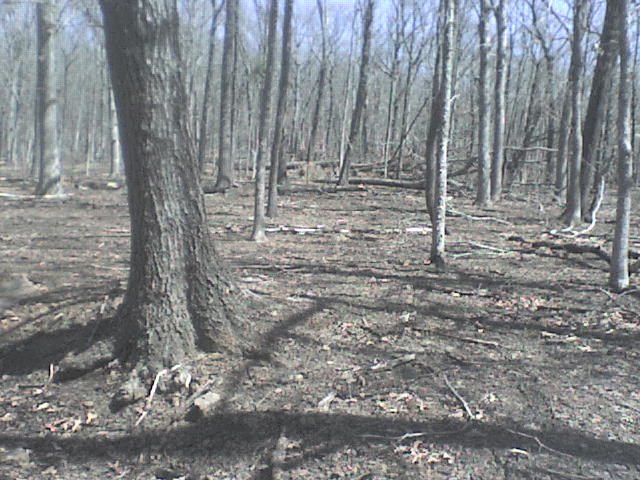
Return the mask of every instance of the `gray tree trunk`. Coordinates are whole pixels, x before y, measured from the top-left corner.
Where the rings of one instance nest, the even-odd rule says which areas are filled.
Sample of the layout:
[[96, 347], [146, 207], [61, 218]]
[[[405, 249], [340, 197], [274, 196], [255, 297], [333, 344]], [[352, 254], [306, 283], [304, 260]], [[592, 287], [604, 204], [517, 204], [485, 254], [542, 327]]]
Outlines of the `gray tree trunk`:
[[311, 127], [305, 160], [309, 164], [315, 146], [320, 116], [321, 107], [324, 96], [324, 88], [326, 80], [327, 60], [326, 35], [326, 14], [323, 5], [323, 0], [317, 0], [317, 6], [321, 28], [321, 60], [320, 69], [318, 75], [318, 85], [315, 105], [312, 116]]
[[221, 84], [219, 109], [217, 174], [216, 181], [213, 191], [218, 192], [224, 192], [230, 188], [234, 180], [233, 161], [231, 154], [231, 138], [230, 129], [231, 101], [230, 94], [232, 89], [234, 45], [236, 37], [238, 0], [226, 0], [225, 13], [226, 17], [221, 70]]
[[442, 115], [440, 111], [442, 104], [440, 97], [441, 93], [440, 83], [441, 81], [440, 75], [442, 59], [442, 52], [439, 45], [437, 51], [432, 86], [432, 94], [430, 120], [428, 126], [425, 151], [426, 162], [425, 179], [425, 193], [426, 207], [432, 224], [434, 223], [435, 209], [436, 181], [436, 171], [437, 167], [436, 156], [436, 143], [438, 139], [438, 122]]
[[375, 4], [375, 0], [367, 0], [363, 20], [363, 39], [359, 78], [356, 96], [356, 100], [352, 115], [348, 139], [344, 149], [341, 161], [341, 167], [338, 184], [342, 186], [348, 185], [351, 154], [352, 147], [356, 140], [360, 127], [362, 114], [366, 101], [369, 63], [371, 46], [371, 38], [373, 18], [373, 12]]
[[566, 199], [566, 209], [563, 215], [563, 220], [570, 228], [580, 223], [582, 209], [581, 205], [580, 186], [582, 149], [581, 106], [582, 49], [584, 0], [576, 0], [573, 9], [573, 23], [572, 50], [569, 77], [569, 84], [571, 93], [572, 127], [572, 148], [570, 160], [568, 184]]
[[629, 231], [631, 207], [631, 195], [633, 184], [630, 117], [631, 95], [630, 50], [628, 38], [628, 0], [608, 0], [608, 7], [614, 8], [618, 13], [618, 37], [620, 61], [620, 77], [618, 107], [618, 186], [615, 233], [613, 242], [609, 283], [610, 287], [615, 291], [620, 291], [629, 287], [628, 255], [629, 245]]
[[494, 134], [493, 149], [491, 167], [491, 185], [490, 189], [492, 202], [498, 201], [502, 193], [504, 151], [505, 111], [506, 82], [507, 78], [506, 71], [506, 43], [507, 39], [506, 16], [507, 0], [499, 0], [494, 10], [496, 22], [497, 37], [496, 40], [497, 47], [496, 56], [496, 74], [494, 92]]
[[489, 7], [488, 0], [480, 0], [480, 14], [478, 30], [479, 34], [479, 46], [480, 60], [478, 86], [478, 169], [476, 203], [481, 207], [485, 207], [489, 205], [491, 198], [491, 186], [490, 182], [491, 164], [491, 159], [489, 145], [489, 126], [490, 118], [488, 101], [489, 93], [489, 73], [488, 75], [489, 45], [487, 35], [487, 22], [489, 14]]
[[159, 370], [189, 360], [197, 349], [212, 351], [236, 351], [239, 347], [239, 338], [233, 324], [237, 304], [233, 286], [219, 260], [207, 228], [204, 200], [200, 185], [197, 160], [188, 132], [188, 120], [184, 107], [187, 100], [181, 69], [177, 0], [99, 0], [103, 13], [107, 54], [116, 104], [126, 172], [131, 228], [131, 251], [129, 281], [120, 311], [118, 354], [124, 360], [138, 366], [140, 370], [152, 375]]
[[603, 28], [598, 47], [598, 52], [586, 114], [584, 118], [581, 175], [581, 202], [584, 217], [588, 215], [585, 207], [589, 205], [594, 181], [594, 175], [597, 168], [598, 146], [605, 110], [606, 101], [603, 97], [609, 94], [607, 87], [610, 83], [618, 54], [618, 40], [617, 29], [619, 12], [617, 2], [608, 0], [603, 24]]
[[399, 97], [397, 93], [397, 85], [399, 82], [399, 72], [400, 60], [399, 55], [401, 47], [402, 35], [402, 30], [404, 27], [405, 17], [404, 12], [405, 0], [400, 0], [399, 5], [394, 3], [395, 21], [394, 28], [391, 67], [388, 73], [389, 77], [389, 81], [387, 105], [387, 113], [385, 127], [385, 134], [383, 148], [383, 162], [384, 178], [388, 177], [388, 172], [390, 152], [393, 151], [393, 142], [395, 131], [395, 124], [397, 116]]
[[289, 79], [291, 48], [291, 28], [293, 8], [293, 0], [285, 0], [285, 6], [283, 24], [280, 78], [278, 88], [278, 97], [276, 109], [275, 120], [270, 156], [269, 197], [268, 195], [267, 215], [272, 218], [277, 216], [277, 188], [279, 172], [280, 171], [279, 164], [281, 160], [282, 144], [282, 133]]
[[260, 101], [260, 108], [258, 132], [258, 142], [256, 156], [256, 171], [254, 201], [254, 212], [253, 231], [251, 237], [256, 242], [266, 241], [265, 226], [265, 174], [266, 168], [263, 156], [267, 150], [268, 128], [268, 122], [270, 117], [273, 73], [276, 45], [276, 35], [278, 11], [278, 0], [269, 0], [269, 8], [267, 41], [266, 62]]
[[437, 98], [440, 103], [438, 110], [439, 115], [437, 131], [438, 145], [436, 156], [435, 197], [430, 256], [431, 263], [440, 271], [446, 270], [445, 243], [445, 228], [447, 185], [447, 163], [452, 100], [453, 73], [454, 67], [457, 9], [456, 0], [443, 0], [443, 21], [442, 52], [441, 71], [437, 73], [440, 77], [440, 93]]
[[108, 94], [109, 98], [109, 117], [110, 127], [109, 131], [110, 155], [110, 176], [117, 179], [121, 178], [124, 170], [123, 166], [120, 141], [119, 136], [118, 123], [115, 102], [112, 90], [110, 89]]
[[48, 1], [36, 4], [37, 18], [37, 31], [38, 35], [37, 62], [38, 115], [40, 148], [39, 153], [39, 180], [35, 191], [35, 195], [64, 195], [65, 191], [62, 181], [62, 165], [58, 141], [57, 109], [55, 40], [57, 27], [56, 8], [54, 4]]
[[555, 172], [554, 193], [557, 203], [561, 202], [563, 194], [566, 194], [567, 182], [567, 157], [568, 145], [571, 133], [572, 112], [571, 107], [571, 89], [567, 88], [564, 97], [558, 136], [558, 150], [556, 155]]
[[206, 71], [201, 114], [199, 127], [198, 144], [198, 162], [200, 172], [204, 171], [206, 154], [209, 137], [208, 130], [208, 118], [210, 103], [212, 79], [213, 75], [213, 68], [218, 20], [219, 15], [222, 9], [222, 2], [219, 6], [216, 0], [211, 0], [211, 5], [213, 12], [210, 29]]

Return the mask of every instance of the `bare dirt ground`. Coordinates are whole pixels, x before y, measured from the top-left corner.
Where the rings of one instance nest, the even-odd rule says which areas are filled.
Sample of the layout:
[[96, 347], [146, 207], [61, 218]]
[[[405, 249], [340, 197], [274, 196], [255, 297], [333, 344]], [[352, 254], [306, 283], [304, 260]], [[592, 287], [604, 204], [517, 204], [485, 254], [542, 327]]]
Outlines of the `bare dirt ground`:
[[[210, 226], [222, 257], [232, 266], [239, 283], [260, 299], [253, 321], [262, 332], [256, 356], [232, 359], [207, 354], [195, 359], [197, 382], [222, 396], [216, 412], [193, 423], [184, 419], [190, 392], [155, 397], [145, 410], [142, 403], [112, 413], [108, 404], [123, 374], [111, 364], [60, 382], [49, 381], [61, 359], [86, 349], [99, 337], [98, 320], [111, 316], [122, 297], [128, 266], [128, 218], [125, 192], [71, 187], [72, 196], [63, 202], [5, 196], [31, 194], [33, 186], [8, 175], [0, 179], [0, 272], [27, 275], [38, 286], [0, 319], [0, 479], [435, 479], [640, 479], [640, 299], [638, 275], [630, 292], [619, 295], [606, 291], [607, 264], [595, 255], [532, 245], [539, 240], [562, 244], [576, 241], [546, 235], [560, 212], [546, 193], [516, 191], [492, 210], [478, 211], [472, 204], [471, 192], [454, 192], [448, 224], [449, 272], [437, 273], [426, 262], [429, 237], [422, 193], [373, 186], [362, 192], [297, 194], [282, 198], [281, 216], [273, 226], [310, 227], [311, 231], [282, 228], [269, 234], [270, 243], [249, 242], [252, 186], [243, 185], [227, 196], [207, 196]], [[588, 242], [609, 248], [614, 208], [608, 201]], [[640, 248], [639, 217], [633, 216], [633, 247]]]

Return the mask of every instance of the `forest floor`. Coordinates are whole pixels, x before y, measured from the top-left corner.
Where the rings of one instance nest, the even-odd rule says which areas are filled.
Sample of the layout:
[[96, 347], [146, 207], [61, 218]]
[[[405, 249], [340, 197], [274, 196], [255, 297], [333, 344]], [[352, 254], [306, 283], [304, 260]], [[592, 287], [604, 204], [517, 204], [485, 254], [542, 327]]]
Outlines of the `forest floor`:
[[[108, 405], [123, 375], [112, 363], [67, 381], [50, 381], [57, 365], [67, 354], [89, 348], [100, 318], [109, 317], [120, 302], [128, 271], [129, 226], [125, 192], [88, 188], [86, 181], [70, 187], [71, 196], [63, 202], [32, 199], [33, 185], [7, 176], [0, 178], [0, 270], [7, 275], [27, 274], [37, 286], [0, 319], [0, 479], [248, 479], [474, 479], [640, 479], [640, 281], [636, 274], [630, 291], [618, 295], [607, 291], [608, 264], [593, 253], [573, 253], [563, 249], [566, 244], [599, 245], [609, 252], [615, 207], [609, 198], [591, 235], [579, 240], [549, 235], [559, 213], [547, 191], [511, 192], [497, 207], [481, 211], [473, 206], [472, 192], [454, 191], [448, 223], [449, 272], [437, 273], [427, 261], [430, 238], [422, 192], [380, 187], [332, 194], [304, 193], [281, 197], [281, 214], [264, 245], [250, 242], [253, 188], [245, 183], [228, 195], [207, 195], [210, 229], [220, 252], [241, 285], [260, 299], [253, 321], [264, 333], [258, 346], [263, 355], [229, 360], [218, 355], [203, 355], [196, 360], [199, 385], [208, 385], [221, 398], [214, 413], [195, 421], [184, 420], [190, 392], [161, 396], [112, 413]], [[640, 220], [636, 208], [632, 221], [633, 248], [640, 249]]]

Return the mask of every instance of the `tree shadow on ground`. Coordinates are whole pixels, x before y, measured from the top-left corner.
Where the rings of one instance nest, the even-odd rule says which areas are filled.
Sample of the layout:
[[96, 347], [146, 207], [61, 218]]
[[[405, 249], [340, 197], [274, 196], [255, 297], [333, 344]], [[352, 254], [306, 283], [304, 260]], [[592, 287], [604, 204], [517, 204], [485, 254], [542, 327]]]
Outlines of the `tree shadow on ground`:
[[507, 420], [509, 427], [493, 422], [474, 421], [468, 424], [464, 420], [431, 419], [423, 421], [411, 421], [395, 418], [328, 413], [304, 413], [288, 411], [271, 411], [239, 412], [223, 411], [206, 418], [197, 424], [165, 429], [151, 429], [138, 433], [69, 437], [9, 434], [0, 434], [0, 446], [6, 448], [21, 447], [31, 449], [37, 462], [56, 457], [61, 461], [78, 464], [97, 459], [133, 461], [141, 454], [161, 452], [170, 456], [177, 455], [183, 459], [206, 458], [209, 462], [219, 458], [231, 459], [254, 458], [257, 450], [275, 442], [284, 431], [288, 438], [300, 441], [304, 455], [287, 466], [291, 468], [311, 458], [318, 458], [344, 448], [380, 444], [396, 444], [415, 441], [418, 437], [435, 446], [462, 447], [472, 449], [507, 449], [538, 450], [557, 457], [574, 457], [574, 459], [612, 465], [640, 466], [640, 445], [598, 438], [593, 435], [572, 429], [532, 430], [515, 426]]
[[34, 297], [23, 299], [21, 304], [49, 304], [50, 308], [2, 332], [3, 336], [23, 328], [36, 328], [36, 324], [41, 321], [49, 320], [48, 324], [23, 338], [0, 347], [0, 374], [11, 375], [24, 375], [39, 370], [48, 370], [51, 364], [56, 365], [70, 353], [78, 354], [91, 348], [95, 343], [104, 339], [112, 333], [111, 320], [97, 310], [93, 319], [85, 323], [78, 323], [76, 319], [69, 318], [61, 314], [68, 310], [70, 306], [92, 305], [105, 300], [105, 296], [112, 298], [122, 292], [119, 288], [114, 286], [114, 282], [107, 282], [103, 284], [81, 287], [67, 287]]
[[[564, 291], [567, 286], [566, 282], [527, 282], [508, 277], [498, 279], [492, 276], [461, 270], [449, 272], [456, 277], [449, 275], [430, 278], [426, 275], [418, 275], [390, 273], [369, 269], [355, 268], [351, 270], [332, 266], [304, 263], [289, 264], [286, 269], [295, 269], [296, 274], [322, 274], [343, 277], [374, 278], [381, 280], [395, 280], [403, 284], [413, 285], [413, 289], [447, 294], [456, 293], [467, 290], [466, 294], [472, 295], [481, 287], [497, 295], [503, 290], [519, 288], [529, 291], [533, 290], [556, 295]], [[384, 303], [379, 305], [356, 305], [353, 301], [337, 297], [323, 299], [330, 304], [343, 304], [368, 310], [405, 312], [412, 311], [456, 322], [461, 325], [478, 320], [487, 326], [500, 330], [506, 329], [524, 331], [532, 330], [549, 332], [560, 335], [570, 334], [583, 338], [595, 339], [618, 346], [627, 346], [636, 344], [640, 339], [640, 334], [628, 334], [621, 332], [604, 332], [589, 328], [576, 328], [572, 326], [552, 326], [512, 319], [507, 323], [484, 316], [480, 313], [472, 318], [467, 315], [458, 313], [448, 305], [432, 303], [436, 306], [425, 309], [414, 305], [397, 303], [384, 298]], [[256, 269], [281, 273], [283, 269], [268, 265], [259, 268], [254, 265]], [[585, 313], [592, 311], [587, 307], [577, 307]], [[310, 296], [306, 298], [318, 300], [320, 298]]]
[[[282, 339], [291, 335], [291, 330], [341, 300], [333, 298], [316, 298], [309, 307], [286, 318], [262, 334], [253, 350], [228, 373], [221, 387], [223, 398], [217, 412], [192, 425], [175, 426], [170, 422], [163, 426], [150, 428], [143, 431], [112, 432], [64, 437], [53, 435], [0, 434], [0, 447], [11, 448], [20, 447], [32, 450], [34, 461], [44, 465], [68, 462], [80, 465], [90, 460], [103, 459], [132, 463], [142, 454], [158, 453], [206, 462], [234, 459], [255, 459], [256, 452], [275, 444], [283, 433], [301, 443], [303, 454], [284, 466], [289, 470], [314, 458], [319, 458], [346, 447], [395, 444], [420, 438], [435, 445], [473, 449], [537, 449], [553, 456], [569, 456], [578, 460], [636, 467], [640, 466], [640, 445], [599, 438], [590, 433], [572, 429], [530, 429], [516, 425], [511, 418], [493, 422], [456, 420], [437, 418], [413, 421], [396, 417], [368, 416], [337, 413], [300, 412], [286, 410], [236, 411], [229, 408], [229, 400], [238, 390], [241, 382], [252, 363], [268, 361]], [[21, 344], [37, 361], [18, 351], [16, 344], [4, 357], [17, 365], [24, 363], [21, 370], [15, 367], [13, 371], [19, 372], [45, 365], [41, 348], [79, 332], [76, 326], [29, 338]], [[72, 341], [55, 351], [61, 357], [73, 349]], [[96, 324], [91, 323], [79, 330], [85, 337]], [[410, 438], [404, 434], [422, 434]]]

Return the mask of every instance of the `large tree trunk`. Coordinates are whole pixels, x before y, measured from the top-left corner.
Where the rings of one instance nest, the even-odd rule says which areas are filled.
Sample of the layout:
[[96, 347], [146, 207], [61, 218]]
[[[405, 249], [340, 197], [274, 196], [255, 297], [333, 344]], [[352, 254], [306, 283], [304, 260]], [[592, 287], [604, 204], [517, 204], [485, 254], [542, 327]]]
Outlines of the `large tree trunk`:
[[629, 67], [630, 53], [627, 30], [628, 0], [609, 0], [607, 7], [611, 7], [619, 13], [617, 20], [620, 62], [620, 77], [618, 111], [618, 188], [616, 218], [616, 224], [612, 252], [609, 284], [614, 291], [620, 291], [629, 287], [628, 255], [629, 245], [629, 230], [631, 206], [631, 193], [633, 185], [631, 140], [630, 135], [631, 76]]
[[481, 207], [485, 207], [489, 205], [491, 197], [490, 184], [490, 174], [491, 162], [489, 144], [489, 107], [488, 103], [489, 89], [488, 61], [489, 53], [489, 45], [487, 35], [487, 21], [489, 13], [489, 9], [488, 0], [481, 0], [479, 26], [478, 25], [479, 39], [480, 59], [478, 86], [478, 169], [476, 203]]
[[130, 273], [125, 297], [119, 313], [120, 319], [118, 353], [123, 360], [145, 367], [150, 373], [186, 361], [198, 348], [210, 351], [231, 351], [238, 348], [239, 342], [232, 325], [234, 304], [231, 292], [235, 290], [221, 265], [207, 230], [204, 203], [199, 181], [197, 160], [189, 137], [185, 105], [187, 100], [181, 70], [176, 1], [152, 0], [100, 0], [103, 13], [107, 52], [118, 116], [126, 171], [131, 229]]
[[375, 0], [367, 0], [363, 20], [363, 38], [362, 51], [358, 84], [355, 103], [352, 115], [348, 140], [345, 147], [341, 161], [341, 167], [338, 184], [344, 186], [348, 184], [351, 153], [352, 147], [360, 130], [361, 117], [365, 106], [366, 100], [369, 63], [371, 44], [371, 35]]
[[47, 2], [37, 3], [37, 31], [38, 35], [37, 64], [37, 76], [38, 102], [37, 113], [38, 117], [40, 146], [39, 153], [39, 180], [35, 191], [35, 195], [61, 195], [65, 194], [62, 182], [62, 166], [58, 141], [57, 110], [57, 102], [55, 64], [56, 8], [53, 3]]

